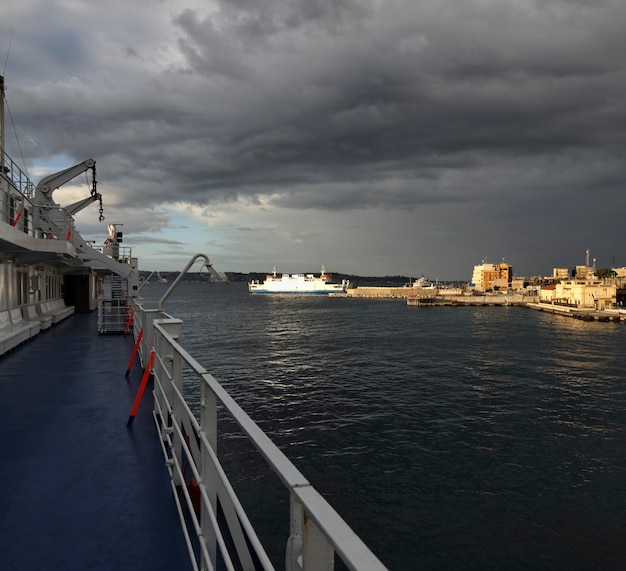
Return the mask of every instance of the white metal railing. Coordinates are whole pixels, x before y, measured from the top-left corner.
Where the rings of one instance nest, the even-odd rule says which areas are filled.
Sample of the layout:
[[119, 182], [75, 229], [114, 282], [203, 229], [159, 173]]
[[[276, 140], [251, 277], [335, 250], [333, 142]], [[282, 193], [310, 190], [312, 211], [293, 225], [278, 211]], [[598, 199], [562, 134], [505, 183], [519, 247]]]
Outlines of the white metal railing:
[[10, 157], [4, 150], [0, 148], [0, 167], [4, 169], [4, 174], [12, 183], [17, 190], [23, 195], [28, 198], [32, 198], [34, 195], [34, 185], [29, 178]]
[[[136, 300], [133, 304], [135, 337], [142, 330], [143, 360], [147, 362], [148, 351], [154, 351], [154, 418], [160, 437], [183, 530], [194, 569], [214, 570], [218, 561], [228, 570], [274, 569], [233, 488], [221, 465], [217, 449], [218, 424], [217, 419], [218, 408], [235, 422], [248, 440], [278, 477], [289, 496], [290, 508], [289, 535], [285, 539], [285, 571], [332, 571], [336, 557], [340, 558], [348, 569], [373, 571], [386, 569], [383, 565], [347, 524], [284, 454], [221, 386], [179, 343], [183, 322], [158, 311], [145, 310]], [[183, 384], [183, 376], [187, 387], [191, 380], [199, 391], [199, 410], [192, 411]], [[194, 481], [189, 484], [185, 475], [191, 475]]]
[[98, 333], [124, 333], [129, 319], [129, 309], [126, 304], [126, 300], [108, 300], [100, 299], [98, 302]]

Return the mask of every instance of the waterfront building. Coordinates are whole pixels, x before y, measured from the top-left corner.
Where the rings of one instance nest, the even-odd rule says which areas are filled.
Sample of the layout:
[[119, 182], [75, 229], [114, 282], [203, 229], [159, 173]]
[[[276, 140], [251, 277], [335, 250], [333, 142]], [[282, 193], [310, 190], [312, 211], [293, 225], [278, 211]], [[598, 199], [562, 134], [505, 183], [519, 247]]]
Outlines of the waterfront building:
[[612, 268], [613, 271], [617, 277], [622, 278], [626, 277], [626, 267], [621, 267], [619, 268]]
[[574, 269], [574, 277], [579, 280], [592, 280], [594, 279], [596, 268], [586, 265], [577, 265]]
[[563, 279], [566, 280], [570, 277], [568, 268], [553, 268], [552, 277], [557, 279], [559, 280]]
[[563, 280], [558, 283], [549, 285], [541, 288], [540, 295], [540, 300], [543, 302], [563, 304], [583, 308], [602, 310], [608, 307], [614, 306], [616, 302], [617, 289], [615, 284], [608, 284], [600, 280], [590, 280], [572, 279], [570, 280]]
[[493, 288], [504, 290], [509, 289], [512, 280], [513, 272], [512, 266], [506, 263], [492, 264], [483, 262], [481, 265], [474, 266], [472, 281], [469, 287], [473, 287], [478, 291], [486, 291]]
[[556, 298], [556, 283], [551, 283], [541, 287], [539, 291], [539, 296], [540, 302], [547, 303], [553, 303]]

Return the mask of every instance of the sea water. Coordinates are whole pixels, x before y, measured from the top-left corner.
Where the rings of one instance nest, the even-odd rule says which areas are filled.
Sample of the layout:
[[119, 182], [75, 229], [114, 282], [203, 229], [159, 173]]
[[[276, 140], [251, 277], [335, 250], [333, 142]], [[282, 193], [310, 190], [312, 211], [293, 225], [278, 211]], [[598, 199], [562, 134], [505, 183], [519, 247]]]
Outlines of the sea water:
[[[517, 307], [408, 307], [404, 301], [314, 296], [250, 296], [244, 284], [181, 284], [164, 305], [167, 312], [183, 320], [183, 346], [219, 381], [325, 497], [390, 570], [430, 569], [626, 569], [626, 324], [585, 322]], [[288, 502], [280, 486], [272, 486], [262, 462], [250, 459], [241, 440], [226, 422], [221, 424], [220, 452], [252, 519], [277, 566], [284, 552]], [[168, 285], [148, 285], [141, 291], [148, 307], [161, 297]]]

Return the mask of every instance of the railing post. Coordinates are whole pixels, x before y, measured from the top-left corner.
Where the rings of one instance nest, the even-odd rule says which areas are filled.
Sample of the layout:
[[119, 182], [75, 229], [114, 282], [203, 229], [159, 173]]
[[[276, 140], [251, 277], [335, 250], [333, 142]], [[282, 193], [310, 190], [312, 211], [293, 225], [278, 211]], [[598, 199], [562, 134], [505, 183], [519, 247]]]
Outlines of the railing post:
[[287, 571], [334, 571], [334, 549], [331, 543], [308, 513], [301, 502], [292, 491], [291, 496], [291, 528], [286, 553], [285, 563]]
[[[178, 424], [182, 425], [185, 414], [183, 406], [173, 390], [175, 386], [183, 395], [182, 362], [181, 357], [159, 332], [154, 328], [154, 339], [156, 356], [155, 361], [159, 363], [159, 369], [154, 379], [159, 382], [167, 402], [172, 403], [172, 416], [177, 420]], [[181, 319], [157, 319], [152, 322], [161, 328], [178, 343], [181, 344], [182, 323]], [[173, 432], [172, 436], [173, 444], [173, 453], [181, 465], [185, 465], [182, 456], [182, 447], [179, 439]], [[164, 427], [172, 427], [172, 418], [165, 418], [161, 420]], [[173, 480], [177, 486], [183, 484], [176, 473]], [[154, 392], [158, 395], [158, 391]]]
[[305, 511], [304, 516], [304, 548], [303, 552], [304, 568], [307, 571], [332, 571], [334, 568], [334, 549], [326, 537], [312, 518]]
[[303, 567], [303, 538], [304, 516], [304, 510], [302, 504], [293, 492], [290, 493], [290, 534], [286, 549], [285, 565], [286, 571], [302, 571]]
[[[200, 379], [200, 430], [206, 437], [216, 457], [217, 455], [217, 398], [209, 388], [203, 377]], [[200, 470], [201, 478], [210, 501], [212, 513], [217, 513], [217, 496], [218, 476], [210, 456], [204, 444], [201, 444], [201, 463]], [[204, 564], [203, 568], [215, 569], [217, 557], [217, 541], [215, 532], [210, 522], [207, 506], [202, 501], [201, 512], [201, 524], [202, 532], [206, 540], [207, 549], [210, 555], [211, 561]]]
[[[177, 387], [180, 393], [184, 395], [183, 380], [183, 373], [182, 358], [178, 352], [174, 351], [172, 355], [171, 370], [172, 384]], [[179, 424], [182, 424], [182, 420], [185, 414], [183, 406], [179, 399], [174, 397], [173, 390], [170, 390], [168, 397], [173, 404], [173, 416], [177, 419]], [[179, 439], [174, 439], [174, 452], [178, 458], [182, 458], [182, 447]], [[175, 338], [179, 338], [182, 330], [182, 320], [178, 324], [178, 335], [171, 335]], [[178, 474], [174, 479], [175, 485], [181, 485], [184, 483], [178, 480]]]
[[158, 310], [154, 309], [147, 309], [143, 311], [144, 330], [143, 339], [139, 349], [140, 360], [144, 367], [147, 358], [154, 344], [154, 329], [153, 320], [158, 318]]

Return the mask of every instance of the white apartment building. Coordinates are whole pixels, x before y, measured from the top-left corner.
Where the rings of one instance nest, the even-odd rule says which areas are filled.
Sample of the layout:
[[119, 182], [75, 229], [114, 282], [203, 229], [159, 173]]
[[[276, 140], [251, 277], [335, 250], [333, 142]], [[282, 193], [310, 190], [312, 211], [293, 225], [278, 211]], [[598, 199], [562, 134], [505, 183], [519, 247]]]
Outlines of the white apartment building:
[[607, 284], [598, 280], [570, 279], [572, 280], [563, 280], [558, 283], [541, 290], [540, 295], [540, 301], [550, 303], [561, 303], [581, 308], [585, 308], [601, 310], [614, 305], [616, 301], [617, 288], [615, 284]]

